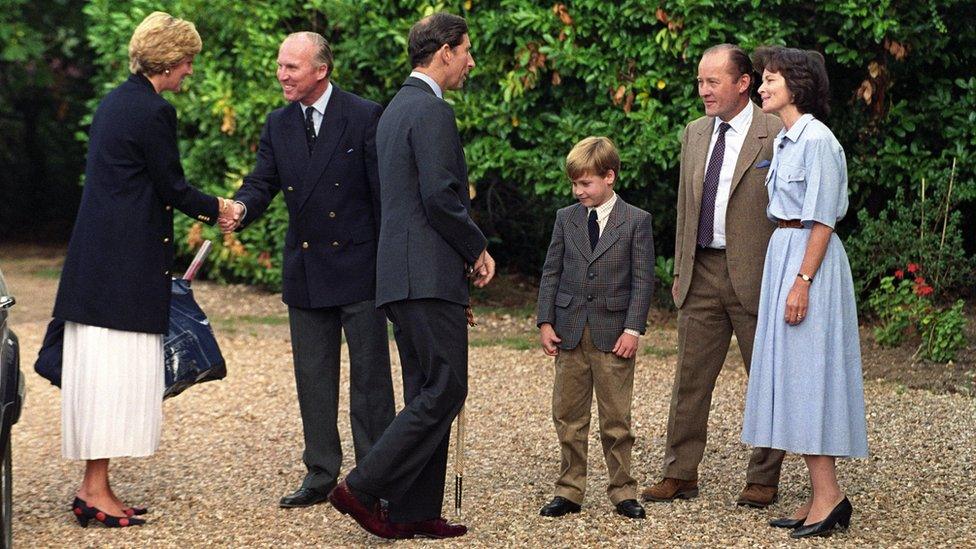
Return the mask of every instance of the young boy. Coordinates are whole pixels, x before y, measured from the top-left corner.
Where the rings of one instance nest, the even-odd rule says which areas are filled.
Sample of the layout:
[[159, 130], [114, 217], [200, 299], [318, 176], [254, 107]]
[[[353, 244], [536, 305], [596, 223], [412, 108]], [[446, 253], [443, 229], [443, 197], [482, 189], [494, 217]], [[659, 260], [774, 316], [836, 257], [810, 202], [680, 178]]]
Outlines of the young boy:
[[645, 511], [636, 499], [637, 484], [630, 474], [631, 451], [634, 438], [630, 425], [635, 359], [639, 336], [644, 332], [653, 289], [654, 252], [650, 214], [623, 201], [612, 189], [620, 170], [620, 158], [613, 143], [606, 137], [589, 137], [576, 144], [567, 157], [566, 168], [577, 203], [558, 211], [540, 282], [537, 317], [544, 353], [555, 358], [555, 375], [553, 391], [553, 417], [561, 452], [561, 466], [554, 499], [541, 509], [540, 515], [554, 517], [580, 511], [585, 492], [588, 434], [592, 394], [596, 391], [601, 439], [609, 477], [608, 494], [618, 513], [629, 518], [645, 518]]

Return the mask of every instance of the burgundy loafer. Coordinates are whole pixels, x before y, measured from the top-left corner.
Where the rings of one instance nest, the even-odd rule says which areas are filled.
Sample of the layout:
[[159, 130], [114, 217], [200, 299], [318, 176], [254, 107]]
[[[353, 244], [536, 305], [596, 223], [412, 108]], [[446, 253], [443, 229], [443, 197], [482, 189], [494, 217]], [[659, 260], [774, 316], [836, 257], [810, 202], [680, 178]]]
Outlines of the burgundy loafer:
[[388, 521], [378, 508], [370, 511], [353, 495], [344, 479], [328, 494], [328, 499], [336, 510], [351, 517], [364, 529], [371, 534], [388, 539], [396, 539], [399, 535], [393, 524]]
[[467, 532], [467, 527], [463, 525], [452, 523], [442, 517], [435, 519], [406, 523], [392, 523], [399, 539], [410, 539], [415, 537], [441, 539], [464, 536]]

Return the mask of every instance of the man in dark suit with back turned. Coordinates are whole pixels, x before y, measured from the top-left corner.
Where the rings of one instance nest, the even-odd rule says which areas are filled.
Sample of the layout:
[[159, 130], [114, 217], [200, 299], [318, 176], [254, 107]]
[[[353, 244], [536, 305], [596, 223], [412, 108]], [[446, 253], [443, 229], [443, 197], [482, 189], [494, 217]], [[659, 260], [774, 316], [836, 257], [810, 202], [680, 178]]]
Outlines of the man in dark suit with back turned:
[[[340, 512], [351, 515], [365, 530], [386, 538], [457, 537], [467, 532], [466, 526], [448, 523], [441, 514], [451, 424], [463, 405], [467, 392], [467, 306], [469, 273], [477, 287], [485, 286], [494, 275], [494, 263], [486, 248], [487, 241], [471, 218], [466, 165], [452, 107], [442, 99], [442, 89], [460, 89], [468, 72], [474, 67], [467, 26], [461, 17], [439, 13], [423, 19], [411, 28], [408, 49], [414, 70], [383, 113], [377, 130], [382, 206], [382, 219], [377, 264], [377, 306], [384, 306], [394, 324], [403, 375], [405, 406], [374, 446], [328, 497]], [[389, 501], [388, 516], [379, 505], [380, 498]]]
[[[288, 36], [281, 45], [277, 61], [277, 77], [290, 104], [269, 114], [261, 135], [256, 166], [235, 196], [238, 218], [244, 227], [260, 217], [278, 192], [282, 192], [290, 215], [283, 256], [283, 300], [288, 306], [297, 391], [303, 424], [307, 473], [299, 489], [281, 499], [280, 507], [304, 507], [324, 501], [335, 484], [343, 458], [337, 426], [341, 339], [344, 331], [350, 355], [350, 418], [356, 458], [361, 460], [392, 420], [394, 409], [386, 318], [374, 305], [376, 242], [380, 223], [379, 184], [375, 151], [375, 130], [382, 106], [341, 90], [329, 81], [334, 59], [327, 41], [318, 33], [300, 32]], [[226, 231], [234, 226], [221, 222]]]

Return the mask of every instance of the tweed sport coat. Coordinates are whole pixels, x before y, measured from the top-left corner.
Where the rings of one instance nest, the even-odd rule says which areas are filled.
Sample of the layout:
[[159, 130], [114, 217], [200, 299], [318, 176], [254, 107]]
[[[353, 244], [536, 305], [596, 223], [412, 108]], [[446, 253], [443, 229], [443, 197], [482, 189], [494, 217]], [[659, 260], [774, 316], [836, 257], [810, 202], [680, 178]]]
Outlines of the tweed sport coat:
[[610, 352], [625, 328], [644, 333], [654, 285], [654, 252], [651, 217], [649, 213], [626, 203], [618, 196], [596, 247], [591, 251], [587, 226], [587, 208], [579, 203], [558, 210], [552, 236], [543, 268], [538, 299], [537, 324], [550, 323], [561, 340], [559, 348], [567, 350], [575, 348], [579, 343], [585, 326], [589, 326], [593, 344], [602, 351]]
[[385, 109], [378, 124], [376, 142], [378, 154], [382, 219], [377, 254], [376, 306], [402, 300], [438, 299], [467, 306], [469, 297], [465, 265], [473, 265], [487, 245], [487, 240], [470, 216], [470, 198], [466, 163], [452, 107], [434, 94], [430, 86], [420, 79], [409, 77]]
[[248, 208], [240, 228], [247, 227], [262, 215], [276, 195], [281, 192], [290, 216], [282, 256], [282, 299], [287, 305], [300, 308], [315, 308], [339, 306], [373, 299], [375, 294], [376, 246], [380, 220], [379, 182], [376, 157], [375, 134], [382, 106], [341, 89], [333, 83], [334, 89], [328, 102], [313, 153], [308, 156], [302, 109], [296, 101], [269, 114], [261, 134], [255, 167], [234, 197]]
[[[757, 315], [763, 268], [768, 241], [775, 227], [766, 217], [768, 198], [765, 182], [773, 152], [773, 140], [784, 124], [775, 115], [763, 113], [759, 107], [751, 103], [748, 108], [753, 108], [753, 118], [734, 169], [726, 215], [726, 259], [733, 288], [743, 307]], [[707, 154], [714, 125], [715, 117], [701, 117], [686, 126], [682, 139], [679, 186], [678, 190], [674, 272], [678, 283], [677, 307], [681, 309], [688, 294], [692, 280]]]

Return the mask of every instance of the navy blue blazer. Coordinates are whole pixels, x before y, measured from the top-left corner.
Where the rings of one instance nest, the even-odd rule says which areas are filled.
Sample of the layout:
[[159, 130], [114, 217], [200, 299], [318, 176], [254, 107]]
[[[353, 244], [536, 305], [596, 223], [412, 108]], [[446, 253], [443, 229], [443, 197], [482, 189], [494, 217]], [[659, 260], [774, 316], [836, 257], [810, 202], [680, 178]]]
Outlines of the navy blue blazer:
[[185, 179], [178, 152], [176, 112], [143, 75], [132, 75], [100, 102], [90, 126], [84, 189], [61, 276], [53, 316], [60, 319], [118, 330], [165, 334], [168, 329], [171, 269], [174, 254], [173, 231], [173, 207], [209, 225], [217, 221], [218, 200], [190, 186]]
[[377, 306], [400, 300], [434, 298], [467, 305], [469, 297], [465, 265], [473, 265], [487, 244], [487, 240], [472, 219], [466, 163], [452, 107], [434, 94], [430, 86], [417, 78], [409, 77], [383, 113], [377, 131], [377, 144], [383, 215], [377, 259]]
[[282, 191], [289, 214], [289, 222], [283, 253], [283, 301], [292, 307], [313, 308], [337, 306], [373, 299], [375, 291], [376, 239], [379, 230], [380, 208], [375, 141], [376, 124], [383, 110], [380, 105], [335, 87], [328, 102], [313, 153], [308, 155], [302, 110], [297, 102], [269, 113], [261, 134], [255, 167], [234, 197], [248, 209], [240, 227], [245, 227], [261, 216], [277, 193]]

